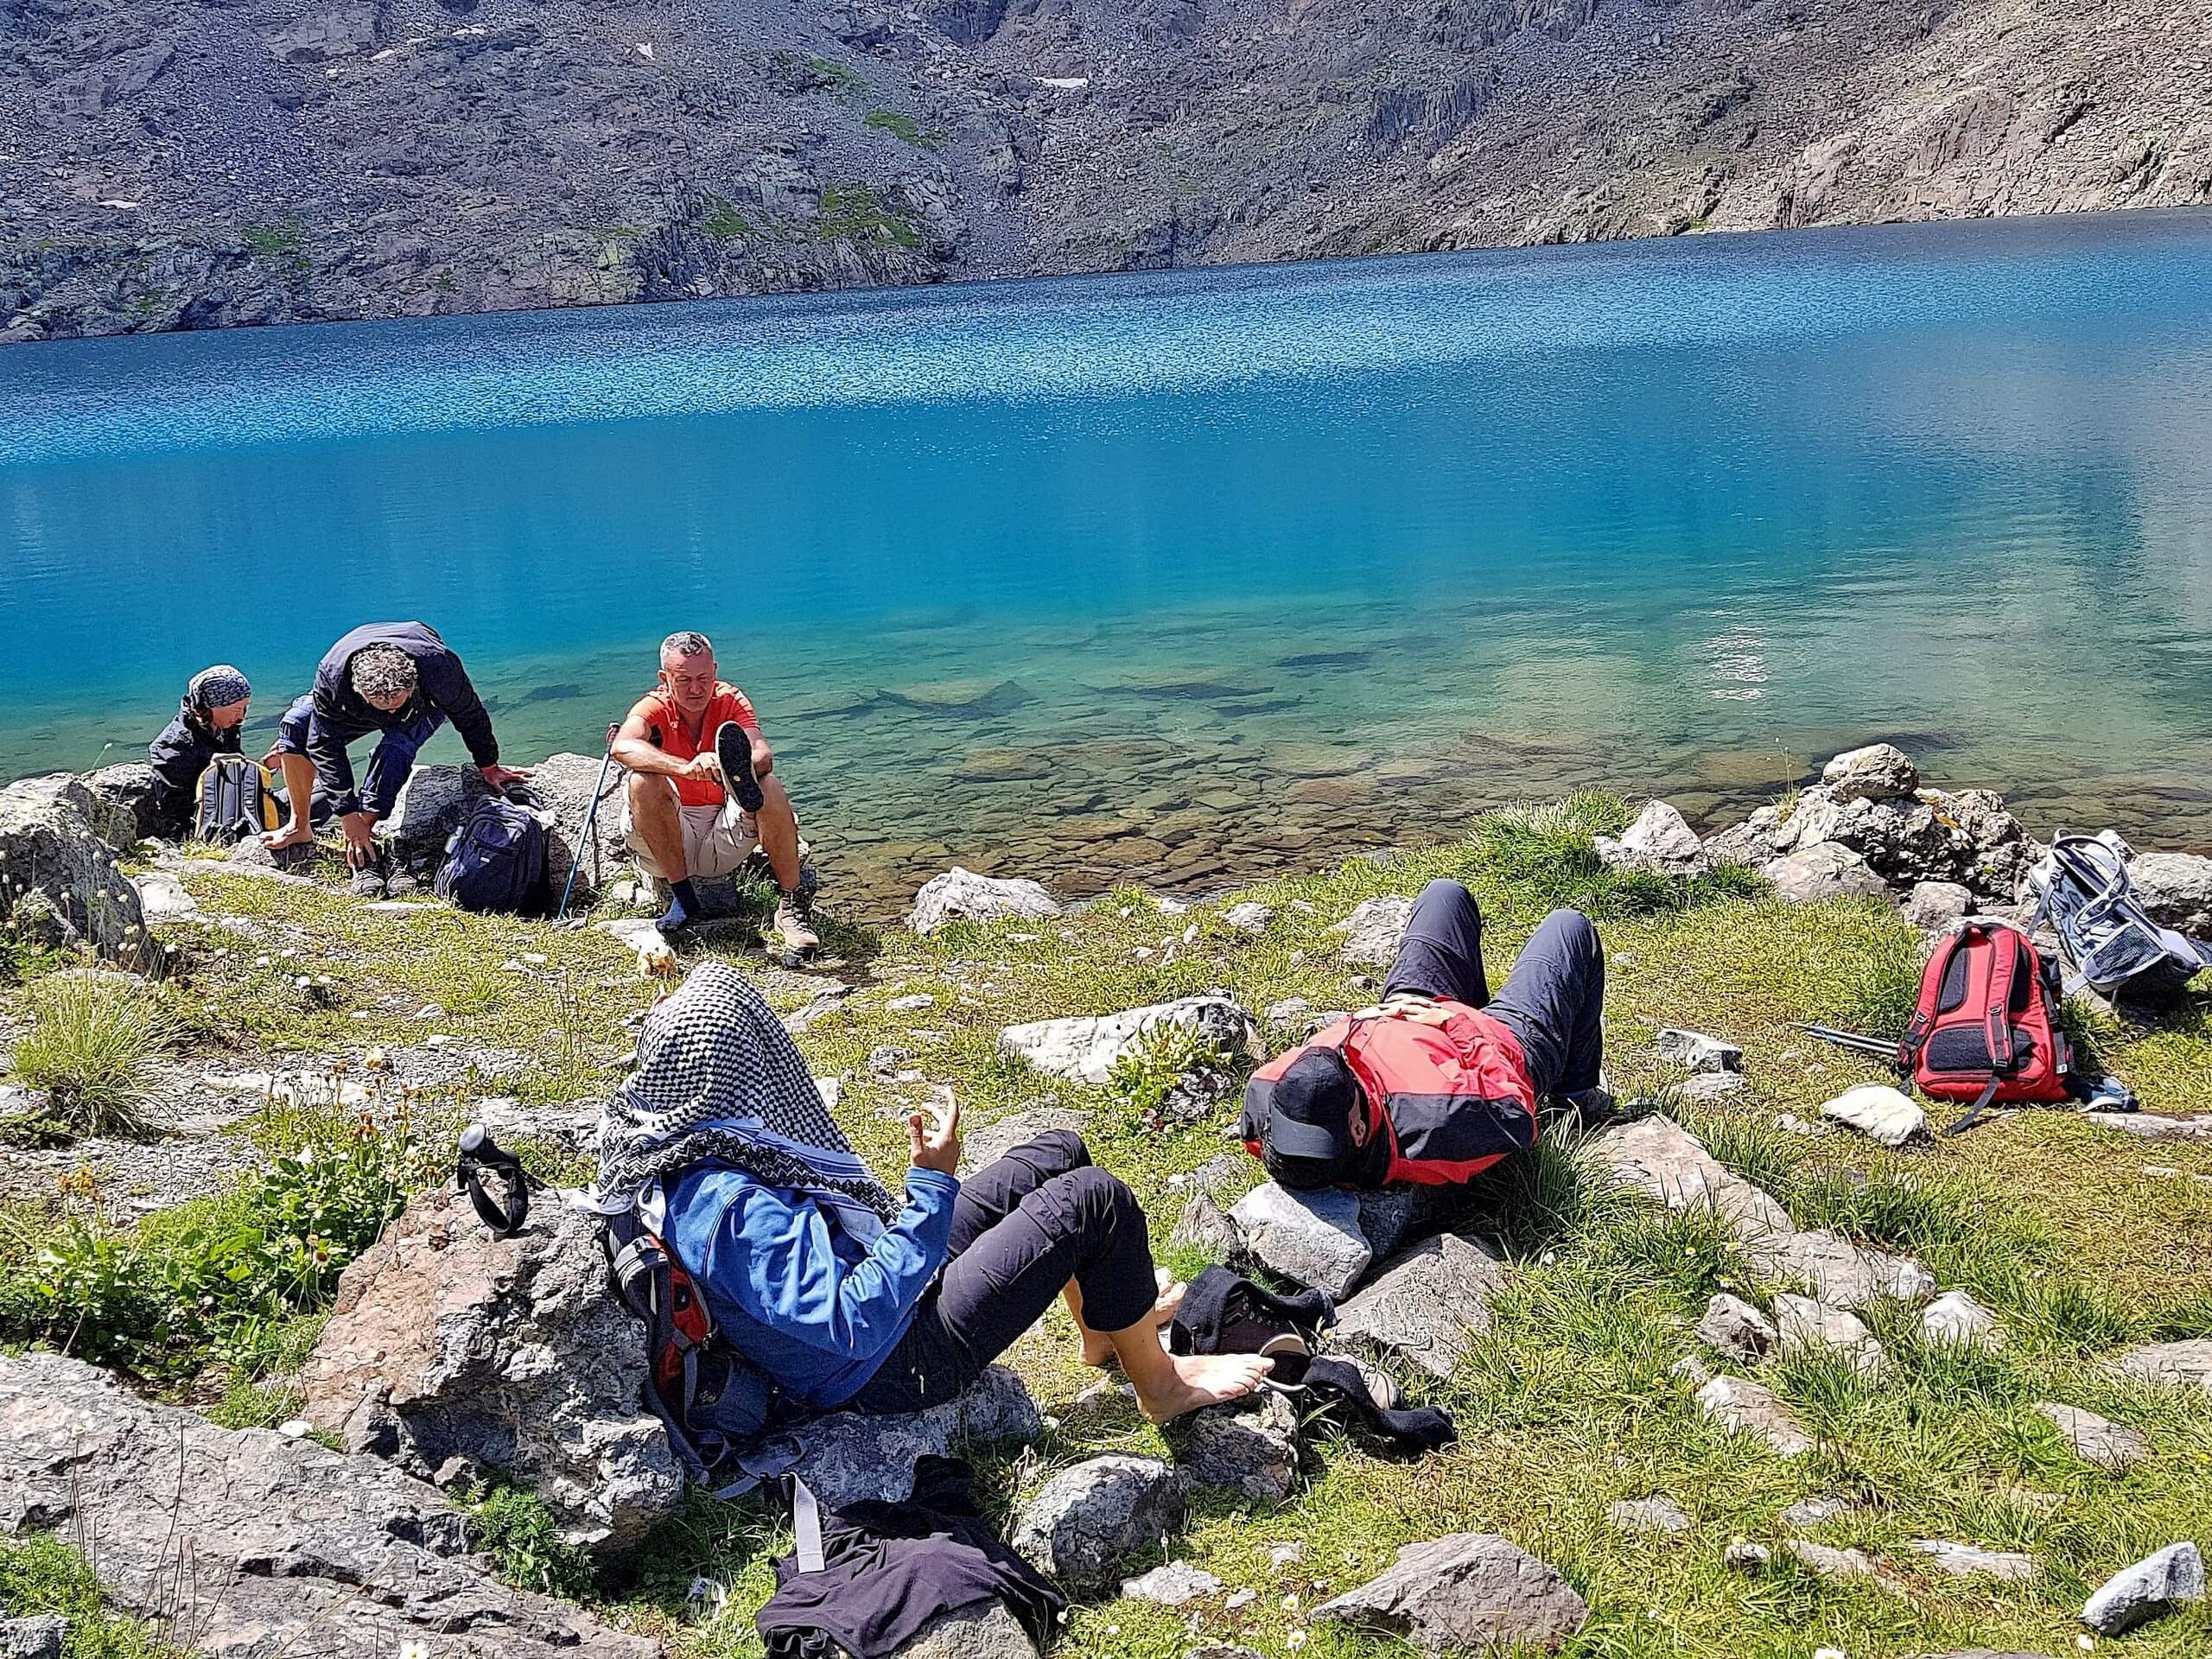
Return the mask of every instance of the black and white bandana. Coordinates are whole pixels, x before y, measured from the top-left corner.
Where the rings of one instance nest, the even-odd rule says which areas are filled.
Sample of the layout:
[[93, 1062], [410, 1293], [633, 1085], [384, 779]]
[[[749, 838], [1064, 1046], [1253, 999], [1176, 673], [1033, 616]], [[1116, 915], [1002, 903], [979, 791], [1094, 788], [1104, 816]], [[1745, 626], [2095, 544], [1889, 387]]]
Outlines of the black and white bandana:
[[753, 985], [728, 963], [709, 960], [647, 1015], [640, 1033], [636, 1070], [603, 1109], [600, 1134], [600, 1172], [591, 1207], [611, 1213], [633, 1207], [650, 1184], [703, 1163], [740, 1168], [775, 1186], [809, 1192], [833, 1207], [853, 1234], [868, 1241], [899, 1215], [899, 1203], [862, 1163], [823, 1103], [805, 1062], [782, 1023]]
[[250, 700], [251, 687], [244, 673], [231, 664], [219, 664], [200, 671], [188, 683], [183, 701], [187, 709], [201, 715]]

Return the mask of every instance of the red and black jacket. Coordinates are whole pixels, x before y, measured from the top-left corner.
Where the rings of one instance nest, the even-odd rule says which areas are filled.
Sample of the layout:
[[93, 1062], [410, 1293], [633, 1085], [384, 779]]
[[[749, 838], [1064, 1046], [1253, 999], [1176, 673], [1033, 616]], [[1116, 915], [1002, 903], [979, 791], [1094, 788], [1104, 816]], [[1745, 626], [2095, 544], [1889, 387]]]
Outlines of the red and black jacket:
[[1352, 1125], [1353, 1140], [1362, 1148], [1382, 1136], [1389, 1155], [1371, 1161], [1382, 1184], [1451, 1185], [1467, 1181], [1510, 1153], [1532, 1147], [1538, 1134], [1535, 1094], [1520, 1041], [1510, 1028], [1486, 1014], [1453, 1001], [1400, 997], [1331, 1025], [1307, 1043], [1261, 1066], [1247, 1085], [1242, 1132], [1249, 1152], [1260, 1158], [1275, 1083], [1300, 1055], [1318, 1047], [1338, 1049], [1359, 1084], [1367, 1118]]

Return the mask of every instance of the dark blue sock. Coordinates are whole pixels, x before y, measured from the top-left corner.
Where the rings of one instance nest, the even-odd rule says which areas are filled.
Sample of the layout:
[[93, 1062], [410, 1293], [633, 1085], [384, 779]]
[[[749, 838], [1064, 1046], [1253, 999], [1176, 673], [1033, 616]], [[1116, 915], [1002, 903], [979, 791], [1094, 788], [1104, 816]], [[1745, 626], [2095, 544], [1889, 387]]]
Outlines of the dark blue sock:
[[691, 924], [702, 911], [702, 903], [689, 878], [671, 882], [672, 901], [667, 912], [657, 921], [657, 925], [664, 932], [673, 932]]

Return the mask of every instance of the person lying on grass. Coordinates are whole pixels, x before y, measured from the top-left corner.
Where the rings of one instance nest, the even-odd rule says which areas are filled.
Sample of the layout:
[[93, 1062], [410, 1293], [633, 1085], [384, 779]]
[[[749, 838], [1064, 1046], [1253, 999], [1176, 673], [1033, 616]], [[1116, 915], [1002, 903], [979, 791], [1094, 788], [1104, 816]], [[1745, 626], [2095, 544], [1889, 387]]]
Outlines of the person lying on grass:
[[[490, 717], [459, 658], [429, 626], [418, 621], [365, 625], [341, 638], [321, 660], [311, 691], [295, 701], [280, 722], [279, 735], [264, 764], [280, 766], [291, 809], [286, 825], [264, 836], [272, 850], [308, 844], [315, 838], [308, 810], [319, 782], [341, 821], [355, 893], [381, 899], [387, 887], [383, 856], [373, 834], [378, 823], [389, 817], [423, 746], [449, 718], [461, 736], [486, 782], [496, 790], [531, 779], [530, 771], [503, 766]], [[358, 792], [347, 746], [372, 733], [379, 736]]]
[[630, 771], [622, 823], [624, 837], [644, 874], [670, 887], [671, 903], [656, 925], [672, 936], [702, 917], [702, 904], [693, 881], [734, 874], [758, 854], [766, 857], [780, 892], [772, 926], [785, 957], [804, 959], [820, 948], [812, 921], [813, 893], [804, 876], [804, 850], [792, 804], [772, 769], [773, 758], [752, 703], [738, 688], [720, 680], [713, 646], [702, 633], [685, 630], [667, 637], [660, 648], [658, 684], [631, 709], [613, 742], [613, 759]]
[[1119, 1362], [1146, 1415], [1158, 1422], [1251, 1393], [1274, 1363], [1254, 1355], [1171, 1356], [1161, 1338], [1183, 1292], [1154, 1274], [1144, 1215], [1128, 1186], [1094, 1165], [1076, 1134], [1049, 1132], [962, 1179], [957, 1106], [910, 1115], [904, 1196], [888, 1192], [851, 1150], [785, 1027], [751, 984], [727, 963], [708, 961], [647, 1016], [635, 1070], [603, 1114], [595, 1208], [658, 1216], [657, 1233], [698, 1286], [721, 1336], [772, 1385], [772, 1415], [785, 1418], [842, 1408], [882, 1414], [918, 1411], [956, 1398], [1062, 1296], [1077, 1320], [1087, 1363]]
[[1536, 1141], [1540, 1100], [1600, 1105], [1605, 953], [1592, 923], [1578, 911], [1554, 911], [1535, 930], [1496, 999], [1490, 994], [1481, 954], [1481, 918], [1474, 897], [1458, 881], [1434, 880], [1417, 899], [1378, 1006], [1337, 1022], [1255, 1072], [1247, 1087], [1242, 1131], [1248, 1147], [1281, 1185], [1295, 1188], [1461, 1183]]

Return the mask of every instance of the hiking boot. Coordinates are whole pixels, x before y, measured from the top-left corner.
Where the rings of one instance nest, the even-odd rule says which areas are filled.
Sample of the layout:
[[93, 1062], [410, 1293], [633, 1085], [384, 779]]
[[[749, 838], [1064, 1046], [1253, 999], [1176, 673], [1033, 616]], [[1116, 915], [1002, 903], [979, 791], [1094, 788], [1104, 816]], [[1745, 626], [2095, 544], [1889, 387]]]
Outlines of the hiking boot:
[[420, 884], [416, 876], [402, 872], [394, 874], [388, 878], [386, 884], [386, 896], [393, 899], [416, 894], [420, 889]]
[[797, 892], [781, 893], [772, 925], [784, 957], [790, 961], [803, 960], [817, 953], [821, 941], [813, 925], [813, 892], [804, 887]]
[[370, 864], [354, 873], [350, 884], [350, 891], [355, 897], [381, 900], [387, 896], [388, 882], [380, 865]]
[[725, 721], [715, 734], [715, 751], [732, 798], [746, 813], [757, 813], [765, 803], [765, 794], [753, 769], [751, 753], [751, 734], [735, 721]]

